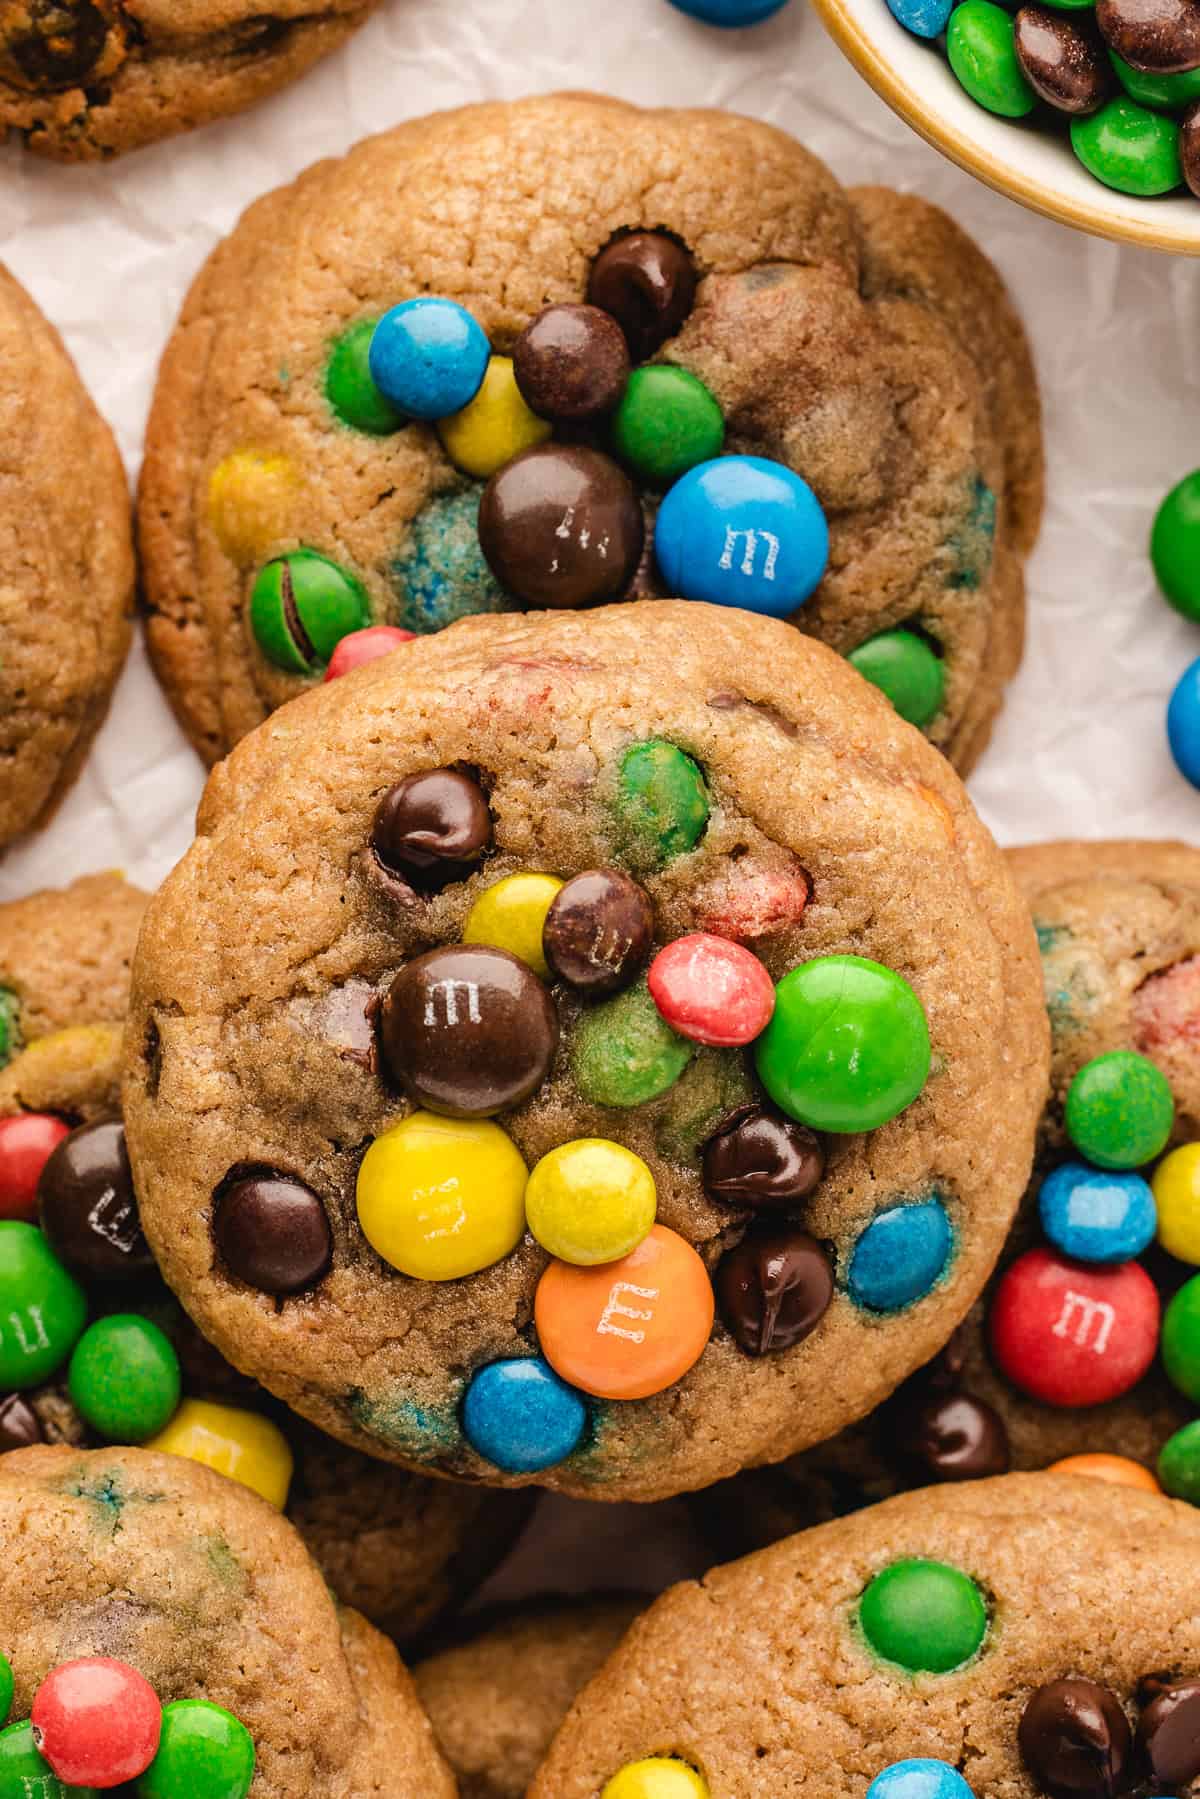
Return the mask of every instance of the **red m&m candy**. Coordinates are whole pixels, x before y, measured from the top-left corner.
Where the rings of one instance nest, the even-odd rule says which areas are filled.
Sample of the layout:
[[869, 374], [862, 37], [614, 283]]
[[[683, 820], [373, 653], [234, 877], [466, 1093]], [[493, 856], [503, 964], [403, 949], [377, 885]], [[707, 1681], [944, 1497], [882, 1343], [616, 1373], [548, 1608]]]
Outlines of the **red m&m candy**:
[[0, 1218], [34, 1223], [37, 1218], [36, 1194], [39, 1177], [52, 1152], [69, 1133], [70, 1127], [55, 1115], [38, 1113], [24, 1113], [0, 1119]]
[[681, 1036], [706, 1045], [730, 1047], [747, 1044], [761, 1034], [771, 1018], [775, 1002], [774, 982], [762, 962], [741, 945], [708, 933], [693, 933], [671, 942], [656, 955], [647, 976], [649, 992], [666, 1023]]
[[30, 1719], [38, 1748], [58, 1778], [69, 1786], [109, 1788], [137, 1779], [149, 1766], [158, 1750], [162, 1719], [162, 1706], [152, 1686], [138, 1671], [116, 1659], [97, 1657], [65, 1662], [48, 1675], [35, 1695]]
[[339, 678], [354, 668], [379, 658], [405, 643], [413, 640], [416, 634], [400, 627], [384, 626], [370, 626], [348, 634], [337, 643], [330, 658], [324, 678], [326, 682]]
[[1157, 1350], [1161, 1306], [1154, 1283], [1136, 1261], [1113, 1268], [1075, 1262], [1041, 1247], [1021, 1256], [1002, 1277], [993, 1300], [989, 1320], [992, 1354], [1002, 1373], [1025, 1392], [1048, 1404], [1066, 1407], [1098, 1405], [1124, 1394], [1147, 1373]]

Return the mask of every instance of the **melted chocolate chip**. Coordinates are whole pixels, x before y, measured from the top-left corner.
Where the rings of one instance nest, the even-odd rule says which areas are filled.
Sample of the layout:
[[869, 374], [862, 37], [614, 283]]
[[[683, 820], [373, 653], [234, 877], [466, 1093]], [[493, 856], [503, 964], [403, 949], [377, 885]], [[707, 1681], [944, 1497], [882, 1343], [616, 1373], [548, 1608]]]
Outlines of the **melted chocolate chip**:
[[139, 1279], [154, 1272], [156, 1266], [141, 1229], [122, 1123], [116, 1119], [81, 1125], [59, 1143], [46, 1162], [39, 1179], [37, 1194], [41, 1226], [60, 1260], [86, 1283], [104, 1283]]
[[670, 236], [657, 232], [637, 232], [614, 240], [593, 263], [587, 293], [588, 301], [614, 317], [624, 333], [634, 363], [646, 361], [682, 327], [694, 304], [698, 276], [691, 255]]
[[1041, 1686], [1028, 1699], [1018, 1727], [1019, 1749], [1028, 1769], [1051, 1799], [1112, 1799], [1124, 1783], [1131, 1758], [1132, 1738], [1128, 1722], [1116, 1696], [1106, 1688], [1088, 1680], [1064, 1679]]
[[0, 1400], [0, 1453], [45, 1442], [45, 1433], [38, 1417], [26, 1398], [21, 1393], [13, 1393]]
[[231, 1273], [256, 1289], [279, 1296], [294, 1294], [316, 1285], [328, 1270], [333, 1250], [329, 1223], [320, 1198], [296, 1177], [270, 1168], [241, 1167], [234, 1169], [214, 1194], [213, 1234], [218, 1251]]
[[649, 896], [637, 882], [619, 870], [597, 869], [577, 874], [560, 888], [547, 913], [543, 933], [543, 949], [551, 970], [571, 985], [595, 998], [614, 993], [634, 980], [647, 959], [652, 944], [653, 910]]
[[450, 883], [465, 879], [475, 869], [492, 843], [492, 825], [487, 800], [478, 784], [468, 776], [452, 769], [442, 768], [407, 776], [387, 791], [376, 809], [370, 844], [384, 869], [400, 876], [421, 892], [437, 892]]
[[798, 1229], [783, 1227], [750, 1232], [720, 1260], [714, 1281], [718, 1304], [725, 1324], [741, 1348], [754, 1356], [785, 1350], [799, 1343], [815, 1329], [828, 1307], [833, 1295], [833, 1272], [826, 1251], [813, 1237]]
[[1161, 1787], [1185, 1787], [1200, 1775], [1200, 1681], [1180, 1681], [1160, 1689], [1144, 1708], [1138, 1726], [1138, 1744], [1155, 1782]]
[[702, 1164], [704, 1189], [711, 1198], [739, 1207], [790, 1208], [801, 1204], [817, 1187], [824, 1171], [825, 1155], [821, 1141], [809, 1128], [759, 1105], [745, 1105], [728, 1116], [704, 1146]]

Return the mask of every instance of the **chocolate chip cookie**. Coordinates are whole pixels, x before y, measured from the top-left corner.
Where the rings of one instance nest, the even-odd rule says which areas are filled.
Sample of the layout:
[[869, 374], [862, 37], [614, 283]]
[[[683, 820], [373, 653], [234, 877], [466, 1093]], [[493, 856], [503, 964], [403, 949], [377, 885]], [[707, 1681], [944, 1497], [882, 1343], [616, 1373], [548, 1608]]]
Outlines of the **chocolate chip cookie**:
[[134, 583], [130, 503], [125, 473], [112, 434], [92, 403], [57, 332], [17, 282], [0, 267], [0, 407], [4, 421], [2, 459], [4, 500], [0, 507], [0, 541], [4, 571], [0, 598], [0, 847], [44, 821], [71, 785], [104, 718], [130, 642]]
[[0, 125], [21, 135], [30, 149], [55, 159], [74, 162], [105, 159], [233, 113], [285, 86], [342, 43], [367, 17], [378, 0], [273, 0], [266, 11], [261, 0], [0, 0]]
[[1191, 1507], [1081, 1479], [1038, 1473], [906, 1495], [800, 1535], [668, 1592], [641, 1618], [575, 1704], [530, 1790], [530, 1799], [625, 1799], [755, 1799], [821, 1792], [882, 1798], [893, 1787], [930, 1799], [965, 1799], [969, 1793], [1072, 1794], [1098, 1799], [1143, 1781], [1155, 1792], [1187, 1785], [1200, 1769], [1200, 1627], [1188, 1593], [1200, 1539], [1200, 1519]]
[[327, 685], [269, 719], [210, 778], [194, 847], [150, 907], [135, 970], [123, 1104], [144, 1225], [167, 1281], [221, 1352], [322, 1428], [370, 1454], [477, 1481], [544, 1484], [592, 1498], [660, 1498], [824, 1438], [872, 1406], [943, 1343], [986, 1281], [1027, 1177], [1046, 1075], [1047, 1034], [1032, 927], [1005, 866], [944, 759], [838, 656], [784, 624], [698, 603], [665, 602], [465, 621]]
[[[265, 1454], [292, 1460], [290, 1479], [284, 1478], [286, 1510], [337, 1595], [401, 1641], [413, 1640], [485, 1576], [509, 1547], [529, 1511], [527, 1496], [489, 1492], [397, 1472], [347, 1449], [301, 1421], [236, 1372], [209, 1346], [163, 1288], [141, 1234], [119, 1114], [120, 1046], [134, 945], [148, 897], [114, 874], [103, 874], [0, 907], [0, 1008], [8, 1060], [0, 1073], [0, 1217], [41, 1221], [59, 1261], [84, 1290], [94, 1317], [137, 1314], [168, 1337], [180, 1364], [182, 1399], [211, 1458], [215, 1448], [229, 1467], [260, 1419], [272, 1421]], [[0, 1453], [40, 1441], [94, 1448], [105, 1439], [75, 1401], [64, 1358], [51, 1378], [0, 1393]], [[12, 1306], [21, 1311], [20, 1280], [0, 1252], [0, 1285]]]
[[251, 1735], [255, 1759], [254, 1793], [266, 1799], [306, 1799], [317, 1793], [338, 1799], [450, 1799], [456, 1789], [394, 1647], [353, 1610], [338, 1609], [296, 1533], [269, 1506], [237, 1484], [177, 1457], [127, 1449], [90, 1452], [40, 1446], [0, 1458], [0, 1542], [3, 1546], [3, 1650], [15, 1678], [12, 1718], [27, 1719], [39, 1688], [56, 1666], [85, 1658], [110, 1657], [139, 1671], [164, 1705], [199, 1698], [232, 1714]]
[[541, 1602], [476, 1626], [475, 1633], [417, 1664], [412, 1673], [417, 1692], [431, 1722], [438, 1746], [458, 1780], [460, 1799], [522, 1799], [575, 1697], [601, 1667], [647, 1601], [606, 1596], [588, 1601]]
[[578, 93], [469, 108], [402, 125], [258, 201], [201, 272], [165, 355], [149, 430], [139, 510], [151, 654], [186, 733], [211, 764], [276, 707], [342, 664], [338, 646], [370, 628], [430, 633], [465, 614], [676, 593], [785, 616], [854, 660], [963, 769], [980, 753], [1022, 648], [1024, 563], [1041, 511], [1042, 451], [1037, 387], [1024, 334], [993, 268], [950, 218], [919, 199], [880, 189], [843, 190], [816, 158], [776, 128], [721, 112], [644, 110]]
[[[1169, 1377], [1154, 1349], [1173, 1297], [1194, 1275], [1194, 1264], [1165, 1249], [1174, 1216], [1197, 1209], [1190, 1189], [1179, 1199], [1180, 1180], [1198, 1153], [1164, 1158], [1134, 1176], [1105, 1174], [1098, 1186], [1110, 1215], [1127, 1187], [1153, 1183], [1159, 1238], [1115, 1267], [1061, 1255], [1043, 1217], [1048, 1176], [1070, 1181], [1076, 1208], [1088, 1197], [1067, 1127], [1067, 1097], [1082, 1069], [1115, 1052], [1145, 1055], [1166, 1075], [1174, 1101], [1174, 1124], [1164, 1148], [1195, 1143], [1200, 1126], [1200, 852], [1181, 843], [1128, 841], [1047, 844], [1008, 851], [1008, 861], [1034, 912], [1053, 1039], [1050, 1095], [1041, 1126], [1037, 1167], [996, 1278], [952, 1343], [873, 1417], [816, 1450], [773, 1468], [754, 1471], [698, 1500], [721, 1549], [754, 1547], [907, 1486], [1048, 1466], [1070, 1457], [1090, 1456], [1093, 1472], [1152, 1485], [1166, 1445], [1165, 1482], [1185, 1492], [1175, 1461], [1190, 1442], [1194, 1403]], [[1041, 1290], [1046, 1308], [1023, 1310], [1016, 1336], [996, 1342], [993, 1312]], [[1121, 1363], [1146, 1325], [1152, 1359], [1141, 1375]], [[1112, 1397], [1093, 1399], [1092, 1374], [1105, 1378]], [[1031, 1359], [1040, 1365], [1030, 1391]]]

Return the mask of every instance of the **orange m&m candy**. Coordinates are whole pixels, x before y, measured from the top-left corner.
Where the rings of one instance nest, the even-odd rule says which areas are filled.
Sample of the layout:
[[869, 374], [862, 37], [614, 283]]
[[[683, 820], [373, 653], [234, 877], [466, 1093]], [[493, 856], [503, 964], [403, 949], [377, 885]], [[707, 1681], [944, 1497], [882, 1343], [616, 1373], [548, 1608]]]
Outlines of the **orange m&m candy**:
[[670, 1387], [700, 1358], [711, 1334], [714, 1317], [714, 1292], [703, 1260], [682, 1236], [657, 1224], [631, 1253], [615, 1262], [585, 1267], [553, 1261], [540, 1280], [535, 1297], [535, 1320], [543, 1355], [560, 1377], [594, 1397], [625, 1400], [645, 1398]]
[[1055, 1462], [1046, 1471], [1063, 1473], [1095, 1478], [1115, 1484], [1157, 1493], [1163, 1490], [1154, 1475], [1142, 1465], [1128, 1458], [1104, 1453], [1091, 1453], [1071, 1456]]

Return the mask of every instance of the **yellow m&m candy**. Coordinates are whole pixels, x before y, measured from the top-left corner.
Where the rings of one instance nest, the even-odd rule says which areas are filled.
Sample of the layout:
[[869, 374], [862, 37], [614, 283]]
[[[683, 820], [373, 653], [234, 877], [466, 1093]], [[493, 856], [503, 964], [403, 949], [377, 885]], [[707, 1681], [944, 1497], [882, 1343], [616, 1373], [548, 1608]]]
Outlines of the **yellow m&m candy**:
[[374, 1249], [388, 1263], [411, 1278], [434, 1281], [454, 1280], [486, 1268], [510, 1253], [524, 1235], [527, 1169], [515, 1145], [500, 1127], [488, 1121], [454, 1119], [419, 1110], [376, 1138], [359, 1167], [356, 1198], [360, 1226]]
[[1157, 1210], [1157, 1233], [1160, 1244], [1168, 1253], [1189, 1264], [1200, 1265], [1200, 1143], [1190, 1143], [1176, 1149], [1163, 1158], [1155, 1171], [1151, 1184]]
[[223, 550], [236, 564], [251, 566], [292, 531], [294, 502], [300, 485], [297, 469], [288, 457], [251, 450], [239, 450], [222, 459], [210, 476], [208, 496], [210, 522]]
[[548, 910], [564, 883], [555, 877], [541, 873], [523, 872], [505, 878], [486, 889], [475, 902], [468, 914], [463, 929], [463, 942], [484, 944], [507, 951], [524, 962], [544, 980], [550, 973], [543, 951], [543, 931]]
[[656, 1218], [656, 1186], [650, 1169], [639, 1156], [616, 1142], [595, 1137], [570, 1141], [544, 1155], [531, 1173], [525, 1197], [529, 1229], [540, 1244], [552, 1255], [574, 1265], [604, 1264], [624, 1257], [646, 1237]]
[[274, 1423], [257, 1413], [221, 1404], [185, 1398], [164, 1430], [142, 1446], [146, 1449], [172, 1454], [203, 1464], [253, 1490], [281, 1511], [286, 1506], [294, 1465], [293, 1455], [285, 1437]]
[[600, 1799], [710, 1799], [710, 1788], [701, 1775], [685, 1763], [674, 1758], [655, 1757], [628, 1764], [617, 1773], [604, 1788]]
[[452, 461], [466, 473], [485, 480], [520, 453], [551, 436], [552, 424], [531, 412], [517, 387], [511, 357], [491, 356], [482, 384], [472, 400], [460, 411], [440, 420], [437, 427], [442, 444]]

